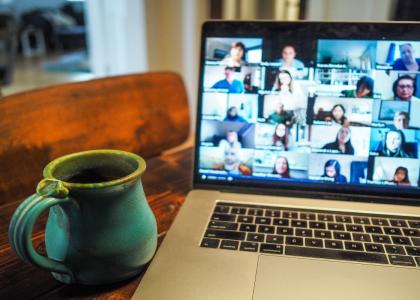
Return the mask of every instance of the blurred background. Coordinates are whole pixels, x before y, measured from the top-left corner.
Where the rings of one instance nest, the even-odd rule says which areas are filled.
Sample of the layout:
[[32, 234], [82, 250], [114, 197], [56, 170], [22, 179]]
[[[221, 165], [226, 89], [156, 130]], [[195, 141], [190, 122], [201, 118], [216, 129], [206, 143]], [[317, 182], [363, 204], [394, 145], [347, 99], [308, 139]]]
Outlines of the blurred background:
[[420, 0], [220, 0], [36, 0], [0, 0], [0, 88], [2, 96], [27, 90], [65, 82], [78, 81], [113, 75], [160, 70], [169, 70], [177, 72], [183, 76], [188, 92], [192, 111], [195, 112], [198, 72], [200, 25], [208, 19], [247, 20], [300, 20], [355, 21], [420, 20]]

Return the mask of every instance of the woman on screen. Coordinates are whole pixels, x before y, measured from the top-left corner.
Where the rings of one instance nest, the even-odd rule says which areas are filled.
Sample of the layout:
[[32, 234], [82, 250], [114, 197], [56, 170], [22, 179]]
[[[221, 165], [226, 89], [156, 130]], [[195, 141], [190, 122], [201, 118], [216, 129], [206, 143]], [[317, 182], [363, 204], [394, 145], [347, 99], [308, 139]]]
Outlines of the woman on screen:
[[230, 67], [239, 67], [246, 64], [245, 60], [243, 60], [244, 55], [246, 50], [245, 45], [241, 42], [237, 42], [232, 44], [230, 49], [229, 54], [226, 55], [222, 61], [222, 62]]
[[335, 141], [330, 143], [325, 144], [321, 149], [334, 150], [338, 151], [342, 154], [346, 154], [353, 155], [354, 153], [355, 152], [351, 142], [351, 133], [350, 128], [346, 127], [341, 127], [338, 132]]
[[345, 126], [349, 123], [347, 118], [345, 115], [346, 110], [342, 104], [335, 104], [331, 110], [331, 121], [332, 121], [338, 124]]
[[288, 129], [284, 123], [280, 123], [276, 125], [275, 130], [272, 137], [273, 141], [273, 146], [279, 147], [280, 152], [281, 151], [287, 151], [289, 147], [289, 136]]
[[416, 82], [414, 78], [409, 75], [403, 75], [398, 78], [398, 79], [394, 81], [392, 88], [393, 93], [394, 95], [392, 99], [392, 100], [413, 101], [420, 101], [420, 99], [414, 96], [416, 93]]
[[226, 116], [223, 121], [236, 122], [247, 122], [243, 117], [238, 114], [238, 112], [237, 107], [233, 106], [227, 110], [227, 112]]
[[341, 183], [345, 183], [347, 182], [347, 178], [339, 172], [341, 172], [341, 166], [339, 162], [337, 160], [331, 159], [326, 162], [324, 166], [324, 174], [321, 176], [325, 178], [333, 179], [333, 182]]
[[341, 92], [343, 96], [343, 97], [354, 98], [373, 98], [373, 89], [374, 83], [373, 79], [367, 76], [363, 76], [357, 81], [356, 86], [356, 90], [345, 90]]
[[294, 110], [298, 108], [302, 108], [306, 107], [305, 99], [302, 92], [298, 87], [298, 86], [294, 84], [291, 73], [286, 70], [280, 70], [276, 75], [272, 90], [273, 91], [279, 92], [279, 98], [281, 102], [285, 105], [285, 110]]
[[290, 178], [290, 173], [288, 161], [286, 157], [282, 156], [278, 156], [275, 162], [272, 174], [280, 175], [281, 178]]
[[389, 130], [385, 135], [384, 145], [383, 149], [380, 154], [382, 156], [392, 157], [407, 158], [411, 158], [413, 157], [412, 153], [408, 153], [405, 149], [406, 145], [404, 133], [400, 130]]
[[395, 171], [392, 182], [396, 184], [396, 185], [400, 185], [411, 186], [408, 175], [408, 169], [404, 167], [400, 166], [395, 170]]
[[221, 140], [220, 139], [219, 146], [220, 148], [225, 150], [228, 149], [241, 149], [242, 146], [240, 142], [239, 141], [237, 132], [232, 130], [228, 130], [226, 134], [226, 138]]

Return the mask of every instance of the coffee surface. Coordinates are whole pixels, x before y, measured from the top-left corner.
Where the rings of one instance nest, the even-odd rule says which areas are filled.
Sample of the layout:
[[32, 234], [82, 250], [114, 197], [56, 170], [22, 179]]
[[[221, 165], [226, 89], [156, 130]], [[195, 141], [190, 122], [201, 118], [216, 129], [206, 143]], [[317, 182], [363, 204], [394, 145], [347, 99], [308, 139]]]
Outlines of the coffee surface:
[[128, 174], [122, 170], [120, 170], [109, 168], [86, 168], [88, 169], [83, 169], [65, 179], [65, 181], [72, 183], [94, 183], [105, 182], [115, 180], [127, 176]]

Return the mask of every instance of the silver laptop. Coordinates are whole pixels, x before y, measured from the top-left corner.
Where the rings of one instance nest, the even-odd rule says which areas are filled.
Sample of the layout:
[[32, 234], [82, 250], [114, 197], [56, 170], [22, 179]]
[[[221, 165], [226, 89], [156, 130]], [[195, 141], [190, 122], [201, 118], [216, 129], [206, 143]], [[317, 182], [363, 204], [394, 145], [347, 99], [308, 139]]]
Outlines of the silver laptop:
[[202, 30], [199, 90], [195, 149], [194, 186], [134, 295], [137, 299], [420, 299], [420, 23], [206, 22]]

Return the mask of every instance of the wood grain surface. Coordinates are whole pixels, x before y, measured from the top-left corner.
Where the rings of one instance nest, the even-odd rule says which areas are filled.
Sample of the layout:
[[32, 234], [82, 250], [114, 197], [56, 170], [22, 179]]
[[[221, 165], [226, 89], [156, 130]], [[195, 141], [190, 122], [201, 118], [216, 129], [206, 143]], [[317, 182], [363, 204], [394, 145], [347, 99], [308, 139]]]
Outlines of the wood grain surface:
[[[20, 202], [15, 201], [8, 203], [0, 203], [0, 299], [129, 299], [133, 294], [144, 273], [126, 281], [110, 285], [102, 286], [65, 285], [58, 282], [47, 272], [36, 268], [20, 260], [12, 251], [8, 243], [7, 230], [12, 213]], [[147, 160], [147, 170], [141, 179], [150, 205], [157, 219], [160, 244], [171, 224], [191, 187], [192, 177], [192, 149], [188, 148], [171, 154], [158, 156]], [[35, 247], [41, 253], [45, 252], [43, 241], [46, 216], [42, 217], [34, 230], [33, 241]], [[32, 192], [32, 188], [23, 192], [27, 195]]]

